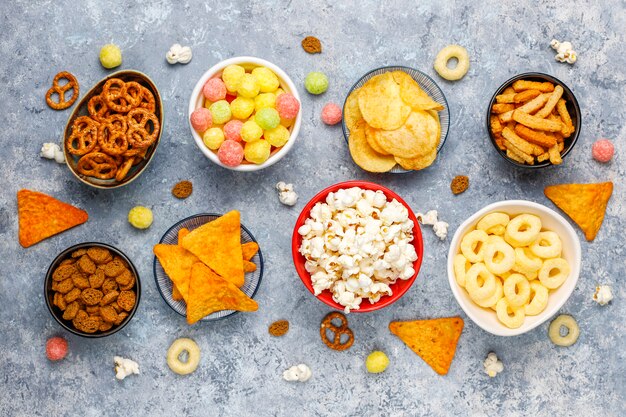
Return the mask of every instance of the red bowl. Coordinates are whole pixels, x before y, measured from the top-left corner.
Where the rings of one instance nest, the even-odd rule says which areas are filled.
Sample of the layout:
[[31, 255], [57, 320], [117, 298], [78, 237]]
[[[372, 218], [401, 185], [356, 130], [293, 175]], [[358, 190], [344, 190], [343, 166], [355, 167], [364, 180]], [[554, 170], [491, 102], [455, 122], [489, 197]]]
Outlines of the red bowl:
[[[371, 182], [354, 180], [335, 184], [321, 191], [308, 202], [297, 219], [292, 236], [292, 254], [295, 267], [298, 274], [306, 288], [314, 295], [310, 274], [305, 269], [305, 259], [298, 251], [301, 244], [302, 238], [298, 233], [299, 228], [309, 216], [312, 208], [317, 202], [325, 201], [328, 194], [343, 188], [359, 187], [363, 189], [383, 192], [390, 202], [394, 198], [408, 209], [409, 219], [414, 222], [413, 234], [414, 238], [412, 242], [414, 246], [418, 257], [413, 266], [415, 273], [409, 280], [398, 280], [390, 286], [393, 292], [391, 296], [385, 295], [380, 298], [378, 302], [371, 304], [368, 299], [363, 301], [359, 309], [351, 310], [351, 312], [362, 313], [378, 310], [390, 305], [402, 297], [410, 289], [418, 274], [421, 266], [423, 255], [423, 243], [421, 231], [415, 215], [408, 204], [394, 192], [380, 185]], [[325, 290], [315, 298], [334, 308], [343, 311], [344, 307], [332, 300], [332, 294], [329, 290]]]

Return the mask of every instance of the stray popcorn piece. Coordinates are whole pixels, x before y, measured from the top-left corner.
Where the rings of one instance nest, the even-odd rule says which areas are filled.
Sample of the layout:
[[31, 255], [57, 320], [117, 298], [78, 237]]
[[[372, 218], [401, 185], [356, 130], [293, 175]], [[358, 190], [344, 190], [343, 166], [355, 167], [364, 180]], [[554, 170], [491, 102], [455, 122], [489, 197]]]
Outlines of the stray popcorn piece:
[[276, 188], [279, 192], [279, 199], [282, 204], [290, 206], [294, 206], [296, 204], [298, 197], [297, 193], [294, 191], [293, 184], [289, 183], [289, 184], [281, 181], [276, 184]]
[[569, 64], [574, 64], [577, 60], [577, 53], [573, 49], [571, 42], [560, 42], [554, 38], [549, 45], [558, 52], [555, 56], [555, 59], [560, 62], [566, 62]]
[[169, 64], [174, 64], [178, 63], [182, 64], [186, 64], [190, 62], [192, 58], [192, 49], [188, 46], [182, 46], [176, 43], [172, 45], [168, 52], [166, 54], [166, 59]]
[[416, 216], [418, 220], [424, 225], [432, 225], [436, 236], [442, 240], [446, 240], [449, 224], [438, 220], [438, 214], [436, 210], [429, 210], [426, 214], [418, 213]]
[[607, 285], [601, 285], [596, 287], [596, 291], [593, 296], [593, 300], [597, 302], [598, 304], [603, 306], [609, 303], [613, 298], [611, 287]]
[[308, 381], [312, 375], [311, 369], [305, 364], [299, 364], [288, 369], [283, 372], [283, 379], [291, 382], [293, 381], [304, 382]]
[[61, 164], [65, 163], [65, 159], [64, 154], [59, 145], [55, 143], [44, 143], [40, 152], [40, 156], [47, 159], [52, 159]]
[[495, 377], [498, 373], [502, 372], [504, 368], [503, 363], [499, 360], [494, 352], [490, 352], [487, 357], [483, 363], [485, 373], [491, 378]]
[[122, 380], [128, 376], [134, 374], [139, 374], [139, 367], [138, 363], [130, 359], [127, 359], [119, 356], [115, 356], [114, 359], [116, 376], [115, 374], [115, 379]]

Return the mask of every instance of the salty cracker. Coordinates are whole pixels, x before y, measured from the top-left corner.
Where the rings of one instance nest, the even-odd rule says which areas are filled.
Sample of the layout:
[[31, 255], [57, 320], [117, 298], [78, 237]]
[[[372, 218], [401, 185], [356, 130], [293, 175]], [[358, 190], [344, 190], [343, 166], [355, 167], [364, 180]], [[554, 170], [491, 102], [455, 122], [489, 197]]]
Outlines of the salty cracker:
[[444, 109], [444, 106], [432, 99], [407, 72], [398, 70], [391, 73], [394, 80], [400, 87], [400, 95], [403, 101], [415, 110], [431, 110], [440, 111]]
[[578, 184], [564, 184], [549, 186], [544, 189], [544, 193], [551, 201], [571, 218], [583, 231], [587, 240], [590, 241], [594, 240], [602, 224], [605, 214], [607, 205], [613, 190], [613, 182], [606, 182], [604, 183]]
[[358, 94], [360, 90], [360, 88], [353, 90], [350, 94], [347, 99], [344, 108], [344, 112], [343, 116], [346, 126], [350, 131], [354, 130], [356, 126], [359, 121], [363, 120], [363, 117], [359, 108]]
[[188, 303], [189, 285], [191, 271], [193, 264], [198, 262], [198, 258], [184, 248], [177, 245], [158, 244], [154, 246], [153, 250], [165, 272], [172, 281], [174, 285], [178, 290], [183, 299]]
[[411, 107], [402, 100], [400, 93], [400, 86], [395, 82], [391, 73], [387, 72], [375, 76], [368, 80], [360, 89], [358, 96], [359, 109], [365, 121], [372, 127], [388, 130], [392, 130], [400, 128], [405, 122], [411, 113]]
[[441, 375], [447, 374], [455, 354], [457, 344], [463, 329], [464, 323], [462, 317], [452, 317], [427, 320], [422, 320], [398, 322], [390, 322], [389, 327], [390, 331], [402, 340], [405, 344], [425, 361], [436, 372]]
[[361, 121], [357, 126], [359, 126], [349, 135], [349, 149], [353, 160], [358, 166], [367, 171], [372, 172], [388, 172], [396, 165], [396, 161], [393, 156], [378, 154], [368, 143], [365, 136], [365, 122]]
[[17, 196], [19, 231], [19, 242], [24, 248], [29, 247], [47, 238], [62, 232], [80, 224], [84, 223], [88, 220], [88, 216], [87, 212], [65, 203], [45, 194], [33, 191], [23, 189], [18, 191]]
[[385, 151], [397, 157], [410, 159], [429, 154], [432, 150], [436, 148], [438, 139], [438, 123], [427, 111], [415, 110], [409, 116], [404, 124], [399, 128], [395, 130], [376, 130], [374, 134], [377, 142]]
[[191, 279], [189, 289], [189, 296], [187, 304], [187, 323], [192, 325], [204, 317], [217, 311], [228, 310], [234, 310], [248, 312], [258, 310], [258, 304], [230, 282], [224, 279], [202, 263], [199, 262], [194, 264], [191, 272]]

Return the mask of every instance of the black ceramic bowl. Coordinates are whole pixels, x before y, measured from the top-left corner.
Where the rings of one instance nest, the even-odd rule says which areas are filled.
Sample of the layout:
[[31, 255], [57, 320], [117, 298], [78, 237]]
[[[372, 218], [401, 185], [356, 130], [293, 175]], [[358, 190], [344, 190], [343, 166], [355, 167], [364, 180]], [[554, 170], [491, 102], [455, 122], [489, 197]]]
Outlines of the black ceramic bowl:
[[[44, 289], [44, 294], [47, 306], [51, 314], [58, 323], [66, 330], [76, 335], [88, 338], [98, 338], [108, 336], [117, 332], [126, 326], [133, 317], [139, 305], [141, 290], [140, 278], [134, 265], [126, 255], [118, 249], [110, 245], [98, 242], [85, 242], [73, 246], [66, 249], [56, 257], [49, 267], [45, 278]], [[107, 331], [91, 333], [86, 333], [76, 329], [70, 320], [66, 320], [62, 319], [63, 311], [53, 304], [54, 291], [52, 289], [52, 277], [53, 273], [62, 261], [70, 257], [73, 252], [79, 249], [86, 249], [95, 246], [107, 249], [124, 260], [128, 265], [135, 278], [135, 284], [132, 289], [136, 295], [136, 301], [132, 310], [128, 312], [128, 316], [118, 325], [113, 327]]]
[[529, 72], [517, 75], [503, 83], [496, 91], [493, 95], [487, 108], [486, 123], [487, 130], [492, 144], [494, 148], [502, 158], [513, 165], [521, 168], [532, 169], [539, 169], [554, 165], [548, 160], [531, 165], [520, 163], [507, 157], [506, 152], [499, 149], [495, 140], [496, 139], [490, 128], [490, 123], [491, 109], [496, 100], [496, 96], [502, 94], [505, 89], [509, 87], [516, 81], [522, 79], [526, 80], [543, 82], [548, 81], [556, 85], [561, 85], [564, 91], [562, 96], [566, 101], [566, 105], [571, 118], [575, 131], [569, 138], [565, 138], [564, 143], [564, 148], [560, 155], [563, 161], [573, 148], [577, 141], [580, 133], [581, 125], [581, 111], [577, 100], [572, 91], [561, 81], [555, 77], [547, 74], [535, 72]]

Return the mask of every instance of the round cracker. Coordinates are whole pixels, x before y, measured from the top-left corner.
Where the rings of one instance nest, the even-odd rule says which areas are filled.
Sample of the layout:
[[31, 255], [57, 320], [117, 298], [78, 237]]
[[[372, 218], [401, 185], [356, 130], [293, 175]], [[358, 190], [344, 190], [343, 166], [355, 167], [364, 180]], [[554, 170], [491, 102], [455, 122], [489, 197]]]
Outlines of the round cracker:
[[372, 127], [388, 130], [394, 130], [400, 128], [405, 122], [409, 116], [412, 108], [404, 102], [400, 95], [400, 86], [395, 82], [390, 72], [381, 74], [377, 75], [368, 80], [360, 89], [358, 96], [359, 109], [365, 121]]
[[432, 164], [436, 158], [437, 154], [437, 150], [433, 149], [429, 154], [415, 158], [409, 159], [397, 157], [394, 157], [394, 160], [403, 168], [409, 170], [420, 170], [426, 168]]
[[363, 169], [370, 172], [389, 172], [396, 164], [394, 157], [389, 155], [383, 155], [379, 154], [370, 147], [365, 137], [365, 125], [364, 121], [360, 121], [350, 135], [349, 140], [349, 148], [352, 158], [357, 165]]
[[406, 122], [399, 129], [393, 130], [385, 130], [379, 129], [373, 132], [376, 142], [388, 153], [406, 159], [410, 159], [429, 154], [434, 149], [436, 149], [438, 140], [437, 132], [438, 130], [438, 125], [433, 117], [425, 111], [417, 110], [412, 112]]

